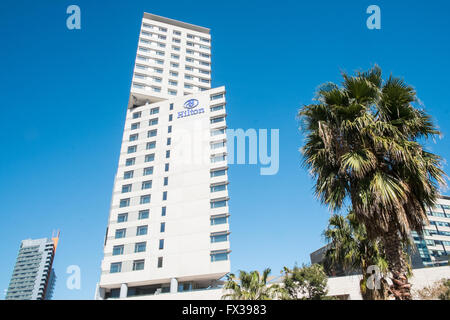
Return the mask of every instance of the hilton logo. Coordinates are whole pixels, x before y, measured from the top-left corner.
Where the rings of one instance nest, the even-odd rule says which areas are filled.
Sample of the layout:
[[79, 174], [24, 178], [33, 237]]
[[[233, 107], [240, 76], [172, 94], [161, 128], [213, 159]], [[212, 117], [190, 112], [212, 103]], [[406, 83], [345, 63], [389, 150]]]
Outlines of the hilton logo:
[[183, 106], [183, 107], [188, 110], [178, 112], [177, 118], [181, 118], [185, 117], [202, 113], [204, 113], [204, 109], [203, 108], [193, 109], [196, 108], [198, 106], [199, 102], [197, 99], [190, 99], [185, 102]]

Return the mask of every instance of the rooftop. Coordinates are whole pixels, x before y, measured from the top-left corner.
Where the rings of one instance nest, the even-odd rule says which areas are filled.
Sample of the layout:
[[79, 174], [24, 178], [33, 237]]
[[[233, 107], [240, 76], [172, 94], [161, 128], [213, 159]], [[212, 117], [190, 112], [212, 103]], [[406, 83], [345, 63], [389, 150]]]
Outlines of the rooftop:
[[210, 29], [208, 28], [203, 27], [183, 22], [172, 19], [167, 18], [160, 16], [144, 12], [144, 18], [164, 23], [184, 28], [193, 30], [199, 32], [210, 34]]

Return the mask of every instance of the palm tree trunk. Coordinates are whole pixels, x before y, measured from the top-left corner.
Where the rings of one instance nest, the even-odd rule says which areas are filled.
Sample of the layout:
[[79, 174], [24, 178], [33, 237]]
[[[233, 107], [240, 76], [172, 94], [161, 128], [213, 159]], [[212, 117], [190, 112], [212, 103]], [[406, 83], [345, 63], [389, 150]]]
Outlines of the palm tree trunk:
[[383, 242], [386, 258], [388, 262], [389, 270], [392, 274], [391, 279], [393, 283], [390, 288], [391, 293], [394, 295], [396, 300], [411, 300], [411, 286], [408, 282], [407, 275], [407, 263], [403, 254], [403, 248], [395, 223], [391, 221], [388, 231], [383, 238]]

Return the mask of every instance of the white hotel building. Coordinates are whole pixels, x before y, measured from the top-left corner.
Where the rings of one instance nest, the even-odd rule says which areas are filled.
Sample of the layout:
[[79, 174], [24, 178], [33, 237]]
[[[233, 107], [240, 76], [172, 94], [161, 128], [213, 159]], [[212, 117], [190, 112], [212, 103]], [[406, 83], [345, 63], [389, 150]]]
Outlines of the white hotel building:
[[225, 87], [211, 89], [211, 38], [209, 29], [145, 13], [142, 23], [117, 173], [115, 178], [110, 212], [104, 247], [104, 256], [101, 266], [101, 275], [96, 294], [96, 299], [201, 299], [215, 297], [220, 291], [220, 279], [230, 271], [229, 255], [230, 251], [229, 233], [228, 184], [226, 153], [226, 134]]

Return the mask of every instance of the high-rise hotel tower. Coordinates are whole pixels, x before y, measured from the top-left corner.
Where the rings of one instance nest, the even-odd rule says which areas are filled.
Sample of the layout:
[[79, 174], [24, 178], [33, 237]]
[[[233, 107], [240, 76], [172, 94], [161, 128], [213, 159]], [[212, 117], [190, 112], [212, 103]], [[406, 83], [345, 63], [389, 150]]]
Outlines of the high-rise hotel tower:
[[[101, 277], [96, 294], [97, 299], [123, 298], [146, 299], [212, 299], [217, 296], [219, 280], [230, 271], [229, 255], [230, 251], [229, 235], [228, 184], [226, 152], [226, 134], [225, 87], [211, 89], [211, 38], [209, 29], [146, 13], [142, 21], [117, 173], [115, 179], [107, 231], [104, 246], [104, 256], [101, 266]], [[216, 296], [208, 294], [216, 289]]]

